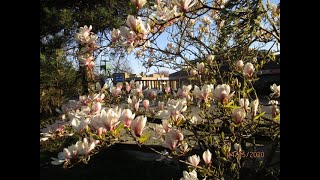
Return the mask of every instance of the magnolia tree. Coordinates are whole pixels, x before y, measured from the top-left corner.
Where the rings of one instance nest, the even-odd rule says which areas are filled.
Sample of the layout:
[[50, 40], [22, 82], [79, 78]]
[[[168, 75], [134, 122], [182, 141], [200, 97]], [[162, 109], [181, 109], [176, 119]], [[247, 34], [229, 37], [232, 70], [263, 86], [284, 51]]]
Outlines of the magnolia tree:
[[[259, 168], [268, 168], [276, 149], [280, 142], [280, 85], [270, 84], [269, 105], [272, 116], [267, 116], [254, 87], [255, 82], [259, 79], [257, 74], [268, 61], [275, 60], [273, 47], [280, 44], [280, 7], [268, 2], [264, 4], [261, 0], [213, 1], [196, 0], [154, 1], [131, 0], [131, 5], [139, 11], [137, 16], [129, 15], [124, 25], [117, 29], [113, 29], [110, 35], [111, 41], [107, 48], [123, 48], [130, 52], [134, 52], [137, 58], [149, 66], [165, 67], [177, 69], [183, 69], [188, 72], [191, 84], [184, 85], [176, 91], [172, 90], [170, 86], [164, 88], [164, 94], [160, 95], [148, 88], [144, 89], [141, 83], [132, 81], [118, 84], [113, 87], [101, 86], [97, 83], [95, 87], [91, 84], [92, 93], [80, 96], [78, 100], [71, 100], [61, 107], [61, 120], [41, 130], [40, 142], [47, 141], [63, 136], [76, 136], [80, 139], [72, 145], [63, 149], [52, 161], [53, 165], [64, 164], [64, 167], [69, 167], [80, 161], [87, 162], [91, 156], [103, 148], [122, 141], [120, 137], [131, 136], [138, 145], [144, 145], [151, 138], [155, 139], [164, 147], [165, 151], [160, 152], [150, 148], [168, 158], [172, 158], [189, 166], [181, 175], [181, 179], [237, 179], [242, 168], [253, 158], [260, 158]], [[93, 67], [92, 53], [97, 46], [95, 43], [96, 37], [91, 33], [92, 27], [83, 26], [75, 37], [81, 46], [78, 57], [81, 63], [87, 70]], [[267, 152], [255, 151], [255, 139], [259, 135], [270, 139], [273, 147]], [[161, 120], [161, 124], [156, 124], [153, 128], [147, 118], [156, 118]], [[166, 36], [169, 42], [164, 46], [157, 39], [162, 36]], [[150, 130], [155, 132], [152, 138]], [[251, 148], [246, 143], [253, 143]], [[266, 49], [268, 43], [270, 47]]]

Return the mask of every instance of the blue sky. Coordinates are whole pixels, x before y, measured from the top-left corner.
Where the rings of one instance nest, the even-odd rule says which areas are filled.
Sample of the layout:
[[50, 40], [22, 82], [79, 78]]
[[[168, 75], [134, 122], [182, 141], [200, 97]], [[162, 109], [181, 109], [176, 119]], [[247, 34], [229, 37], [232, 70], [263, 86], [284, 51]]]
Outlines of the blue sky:
[[[134, 53], [130, 53], [128, 56], [129, 62], [130, 64], [133, 68], [133, 73], [137, 73], [144, 72], [147, 70], [142, 66], [142, 62], [136, 59], [135, 60], [135, 55]], [[163, 33], [164, 34], [157, 38], [157, 44], [161, 47], [166, 46], [166, 45], [168, 42], [167, 38], [166, 40], [166, 35], [167, 34]], [[148, 74], [156, 72], [156, 68], [155, 67], [151, 67], [150, 72], [149, 70]], [[175, 70], [164, 68], [159, 69], [162, 70], [166, 70], [170, 72], [171, 73], [175, 72]], [[271, 0], [269, 1], [275, 4], [278, 4], [279, 2], [279, 0]], [[271, 45], [271, 43], [268, 43], [265, 47], [265, 48], [269, 48]], [[275, 50], [278, 48], [275, 46], [274, 45], [273, 50]], [[266, 2], [266, 0], [263, 1]], [[279, 47], [278, 47], [279, 49], [281, 48]]]

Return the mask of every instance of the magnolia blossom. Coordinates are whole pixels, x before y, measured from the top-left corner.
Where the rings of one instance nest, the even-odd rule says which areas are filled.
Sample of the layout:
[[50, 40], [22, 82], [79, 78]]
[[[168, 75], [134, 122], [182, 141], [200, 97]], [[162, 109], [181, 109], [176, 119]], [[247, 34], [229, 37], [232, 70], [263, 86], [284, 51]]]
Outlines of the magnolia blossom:
[[91, 25], [88, 27], [85, 25], [84, 27], [80, 27], [79, 31], [75, 36], [75, 40], [80, 43], [83, 44], [87, 44], [94, 43], [98, 38], [97, 36], [90, 32], [92, 30], [92, 26]]
[[194, 6], [197, 1], [195, 0], [175, 0], [174, 3], [179, 7], [181, 11], [186, 12], [193, 6]]
[[230, 86], [226, 84], [221, 84], [223, 85], [219, 85], [214, 89], [213, 94], [215, 99], [221, 102], [225, 101], [229, 101], [229, 100], [234, 94], [234, 93], [233, 91], [230, 95]]
[[[99, 113], [93, 116], [91, 121], [89, 125], [95, 130], [97, 135], [101, 135], [102, 133], [106, 133], [107, 131], [107, 130], [103, 122], [102, 121], [101, 116], [102, 118], [101, 114], [102, 111], [106, 111], [104, 109]], [[103, 113], [102, 113], [103, 116], [105, 114]]]
[[244, 76], [248, 78], [252, 78], [253, 76], [253, 72], [254, 74], [255, 69], [252, 63], [246, 63], [243, 69], [243, 72]]
[[135, 7], [139, 9], [143, 7], [146, 2], [146, 0], [131, 0], [131, 2], [134, 6], [135, 4]]
[[197, 172], [194, 170], [188, 173], [187, 171], [183, 171], [183, 177], [179, 179], [182, 180], [198, 180], [197, 176]]
[[246, 113], [244, 109], [242, 108], [235, 108], [237, 109], [233, 109], [231, 117], [232, 117], [235, 123], [237, 123], [237, 124], [242, 122], [246, 116]]
[[171, 130], [171, 124], [170, 126], [169, 121], [164, 119], [163, 121], [162, 119], [162, 125], [165, 131], [165, 132], [169, 132], [170, 128]]
[[[151, 16], [159, 21], [166, 21], [173, 18], [173, 17], [178, 16], [177, 7], [175, 4], [173, 7], [171, 7], [164, 4], [165, 3], [158, 2], [157, 4], [153, 6], [155, 10], [155, 11]], [[167, 2], [169, 2], [168, 0]]]
[[90, 142], [86, 139], [88, 138], [84, 138], [83, 141], [79, 141], [75, 144], [68, 147], [69, 148], [64, 148], [62, 152], [58, 153], [58, 158], [50, 158], [54, 161], [51, 161], [51, 164], [55, 165], [59, 165], [66, 161], [67, 160], [74, 158], [76, 158], [79, 156], [88, 155], [96, 146], [99, 142], [100, 141], [96, 141], [92, 139], [94, 138], [90, 138]]
[[185, 98], [189, 99], [191, 98], [190, 95], [190, 90], [192, 89], [192, 85], [188, 85], [188, 86], [183, 85], [181, 90], [181, 88], [179, 88], [177, 94], [176, 92], [176, 96], [178, 96], [180, 98]]
[[207, 16], [206, 15], [203, 19], [203, 22], [208, 25], [212, 24], [211, 23], [211, 21], [209, 17]]
[[188, 148], [188, 144], [184, 141], [182, 141], [181, 144], [180, 149], [181, 147], [182, 152], [184, 152], [184, 153], [188, 151], [189, 149]]
[[204, 68], [205, 66], [203, 62], [199, 63], [198, 61], [197, 64], [197, 69], [200, 74], [204, 72]]
[[143, 134], [142, 133], [147, 121], [147, 117], [143, 116], [139, 116], [135, 118], [131, 123], [131, 129], [133, 132], [135, 136], [139, 137]]
[[104, 100], [105, 94], [101, 93], [100, 93], [96, 95], [93, 100], [97, 102], [102, 102], [103, 98]]
[[131, 30], [136, 31], [137, 31], [137, 30], [142, 22], [140, 17], [139, 16], [136, 20], [134, 17], [135, 16], [129, 15], [128, 15], [126, 22], [127, 25]]
[[172, 130], [171, 128], [165, 136], [165, 139], [162, 145], [165, 147], [170, 149], [171, 150], [175, 150], [182, 141], [184, 137], [182, 133], [178, 130], [176, 128], [172, 128]]
[[65, 131], [65, 126], [66, 122], [62, 121], [56, 121], [54, 124], [50, 125], [49, 125], [46, 127], [42, 129], [39, 130], [43, 133], [43, 135], [51, 137], [51, 136], [56, 135], [62, 135]]
[[244, 62], [241, 60], [240, 60], [236, 62], [236, 69], [239, 71], [241, 71], [244, 65]]
[[182, 113], [187, 110], [187, 105], [184, 104], [183, 101], [178, 101], [172, 102], [174, 101], [168, 101], [167, 106], [168, 111], [164, 111], [161, 115], [163, 117], [167, 118], [172, 117], [172, 119], [176, 122], [179, 118], [184, 119], [184, 116], [180, 113]]
[[[139, 109], [139, 105], [141, 101], [140, 99], [139, 102], [138, 100], [135, 104], [134, 102], [134, 107], [132, 108], [136, 111], [140, 110]], [[135, 96], [134, 95], [134, 97], [135, 97]]]
[[111, 32], [111, 39], [112, 37], [111, 41], [114, 42], [118, 41], [119, 40], [121, 36], [120, 35], [120, 30], [118, 29], [114, 29], [113, 27], [113, 30]]
[[113, 96], [114, 97], [118, 97], [120, 95], [121, 91], [116, 87], [112, 87], [111, 86], [110, 91]]
[[211, 54], [207, 57], [207, 61], [210, 66], [212, 64], [214, 59], [215, 59], [215, 56]]
[[190, 156], [189, 155], [188, 160], [193, 166], [197, 166], [198, 165], [200, 161], [200, 157], [199, 156], [195, 154], [196, 155]]
[[203, 154], [202, 158], [203, 156], [203, 159], [207, 165], [211, 163], [212, 154], [209, 150], [208, 148]]
[[148, 111], [149, 105], [149, 101], [150, 100], [146, 99], [143, 101], [143, 105], [146, 111], [147, 109]]
[[74, 118], [70, 121], [70, 123], [72, 127], [75, 131], [80, 133], [81, 132], [85, 129], [86, 129], [89, 123], [90, 123], [90, 119], [88, 118], [83, 117], [85, 116], [81, 116], [80, 119]]
[[280, 95], [280, 84], [278, 87], [275, 83], [271, 86], [270, 87], [270, 88], [273, 93], [270, 94], [271, 97], [279, 97]]
[[162, 135], [166, 133], [166, 131], [164, 129], [162, 124], [156, 124], [154, 128], [155, 131], [158, 138], [162, 136]]
[[92, 106], [92, 111], [95, 112], [99, 112], [101, 110], [102, 106], [100, 102], [94, 102]]
[[249, 108], [250, 103], [248, 99], [244, 99], [242, 98], [239, 100], [240, 106], [241, 107], [247, 112], [249, 109], [250, 111], [250, 106]]
[[135, 116], [130, 109], [127, 109], [123, 110], [123, 111], [119, 119], [121, 121], [123, 121], [125, 127], [130, 127], [131, 123]]
[[107, 130], [109, 131], [113, 131], [118, 123], [119, 119], [121, 115], [121, 109], [118, 109], [118, 107], [114, 108], [111, 108], [106, 111], [104, 110], [105, 109], [101, 110], [100, 119], [104, 125]]
[[193, 93], [193, 96], [198, 99], [201, 100], [207, 101], [210, 95], [214, 90], [214, 88], [213, 84], [205, 84], [204, 86], [203, 84], [201, 91], [199, 87], [195, 85]]
[[251, 107], [253, 116], [256, 116], [257, 114], [259, 102], [259, 99], [257, 99], [251, 102]]

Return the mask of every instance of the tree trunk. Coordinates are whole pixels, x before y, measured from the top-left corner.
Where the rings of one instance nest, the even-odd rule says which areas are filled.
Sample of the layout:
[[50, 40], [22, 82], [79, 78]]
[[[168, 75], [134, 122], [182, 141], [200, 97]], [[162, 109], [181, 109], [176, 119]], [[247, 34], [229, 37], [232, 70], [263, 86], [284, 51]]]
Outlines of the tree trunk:
[[93, 68], [89, 68], [88, 66], [83, 66], [85, 67], [80, 67], [82, 75], [82, 95], [87, 94], [94, 94], [95, 86], [95, 79], [94, 75]]

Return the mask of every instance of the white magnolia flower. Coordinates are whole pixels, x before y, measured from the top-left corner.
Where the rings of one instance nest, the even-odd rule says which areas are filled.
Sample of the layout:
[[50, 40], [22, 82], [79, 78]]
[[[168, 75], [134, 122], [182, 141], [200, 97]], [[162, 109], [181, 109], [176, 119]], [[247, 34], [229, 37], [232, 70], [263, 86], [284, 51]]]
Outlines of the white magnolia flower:
[[234, 92], [230, 93], [230, 86], [226, 84], [221, 84], [223, 85], [219, 85], [214, 89], [213, 94], [215, 99], [221, 102], [225, 101], [229, 101], [229, 100], [234, 94]]
[[242, 98], [239, 100], [240, 106], [241, 107], [246, 111], [250, 110], [250, 106], [249, 108], [250, 103], [248, 99], [244, 99]]
[[271, 97], [279, 97], [280, 95], [280, 84], [278, 87], [275, 83], [271, 86], [270, 87], [270, 88], [273, 93], [270, 94]]
[[197, 175], [197, 173], [194, 169], [193, 171], [188, 173], [187, 171], [183, 171], [183, 177], [179, 179], [182, 180], [198, 180]]
[[241, 60], [240, 60], [236, 62], [236, 69], [240, 71], [240, 69], [241, 71], [244, 65], [244, 62]]
[[70, 123], [72, 127], [75, 131], [80, 133], [81, 132], [85, 129], [86, 129], [89, 123], [90, 123], [90, 119], [88, 118], [83, 117], [85, 116], [81, 116], [80, 119], [74, 118], [72, 119]]
[[189, 155], [188, 160], [193, 166], [197, 166], [198, 165], [200, 161], [200, 157], [199, 156], [195, 154], [196, 155], [190, 156]]

